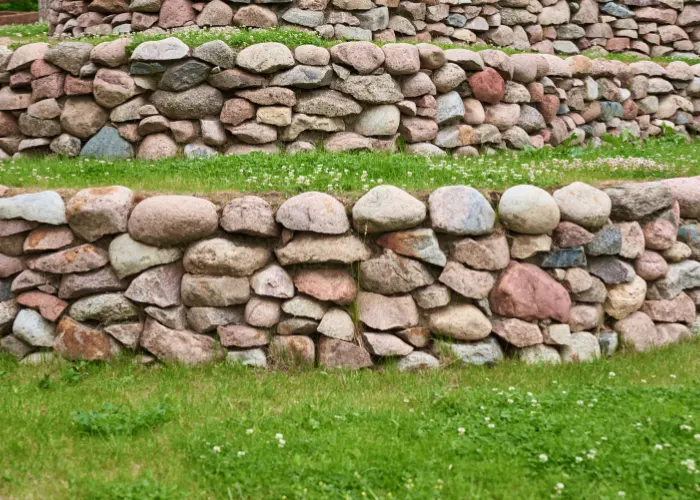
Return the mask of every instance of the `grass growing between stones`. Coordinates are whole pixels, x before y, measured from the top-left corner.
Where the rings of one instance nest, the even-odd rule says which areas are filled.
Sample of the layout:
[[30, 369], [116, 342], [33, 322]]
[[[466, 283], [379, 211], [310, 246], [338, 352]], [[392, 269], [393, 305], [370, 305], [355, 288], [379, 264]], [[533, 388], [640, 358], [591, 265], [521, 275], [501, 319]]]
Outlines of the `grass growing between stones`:
[[397, 154], [360, 153], [352, 154], [316, 152], [293, 155], [269, 155], [259, 154], [190, 160], [176, 159], [151, 162], [139, 161], [110, 161], [45, 157], [24, 158], [0, 164], [0, 183], [13, 187], [50, 189], [91, 187], [119, 184], [138, 190], [201, 193], [224, 191], [254, 192], [277, 191], [288, 194], [312, 190], [353, 195], [382, 183], [395, 185], [411, 191], [431, 190], [443, 185], [464, 184], [481, 189], [500, 190], [513, 185], [528, 183], [547, 188], [579, 181], [595, 184], [624, 180], [636, 181], [685, 176], [700, 175], [700, 141], [687, 142], [673, 138], [649, 140], [642, 145], [617, 140], [611, 145], [599, 149], [568, 147], [518, 153], [511, 151], [475, 158], [426, 158]]
[[[695, 466], [700, 460], [700, 341], [696, 341], [641, 355], [623, 355], [607, 361], [551, 367], [527, 366], [508, 361], [496, 367], [449, 367], [429, 373], [400, 374], [392, 365], [380, 371], [346, 372], [258, 372], [229, 365], [198, 367], [134, 367], [128, 359], [109, 365], [69, 365], [20, 366], [8, 358], [0, 358], [0, 412], [0, 496], [4, 498], [104, 499], [253, 498], [549, 498], [694, 498], [700, 490], [700, 477]], [[129, 426], [107, 425], [111, 432], [85, 432], [77, 415], [110, 413], [114, 407], [124, 408], [120, 422], [135, 422], [139, 415], [159, 415], [136, 433]], [[103, 424], [114, 419], [98, 417]]]

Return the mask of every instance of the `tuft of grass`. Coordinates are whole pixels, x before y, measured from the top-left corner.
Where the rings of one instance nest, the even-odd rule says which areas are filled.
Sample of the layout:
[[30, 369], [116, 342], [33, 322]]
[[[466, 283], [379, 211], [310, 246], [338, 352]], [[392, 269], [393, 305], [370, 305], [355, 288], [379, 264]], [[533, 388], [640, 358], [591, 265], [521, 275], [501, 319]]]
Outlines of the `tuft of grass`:
[[38, 4], [38, 0], [12, 0], [12, 1], [5, 3], [0, 4], [0, 11], [28, 12], [34, 12], [39, 10]]
[[565, 147], [517, 152], [507, 150], [474, 158], [437, 157], [429, 158], [387, 153], [330, 153], [318, 151], [293, 155], [273, 155], [257, 154], [199, 159], [173, 159], [158, 161], [115, 161], [45, 157], [28, 157], [0, 164], [0, 182], [12, 187], [49, 189], [94, 187], [119, 184], [138, 190], [201, 193], [221, 191], [258, 192], [274, 191], [289, 194], [314, 190], [354, 196], [380, 184], [391, 184], [412, 191], [431, 190], [444, 185], [465, 184], [479, 189], [500, 190], [518, 184], [533, 184], [547, 189], [577, 181], [599, 184], [611, 181], [637, 181], [686, 176], [700, 175], [700, 141], [687, 141], [683, 136], [674, 135], [641, 143], [623, 137], [604, 137], [610, 144], [600, 148]]
[[103, 436], [130, 435], [159, 425], [169, 420], [169, 407], [166, 403], [140, 409], [131, 409], [124, 406], [110, 403], [105, 403], [99, 411], [93, 411], [77, 410], [73, 418], [73, 422], [81, 433]]

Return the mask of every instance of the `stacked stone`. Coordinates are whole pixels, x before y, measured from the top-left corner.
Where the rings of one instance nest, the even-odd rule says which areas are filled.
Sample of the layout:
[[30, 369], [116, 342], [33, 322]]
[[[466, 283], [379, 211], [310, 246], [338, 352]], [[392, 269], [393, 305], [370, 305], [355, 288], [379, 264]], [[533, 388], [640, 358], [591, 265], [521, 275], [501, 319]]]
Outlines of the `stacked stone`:
[[469, 364], [493, 363], [512, 355], [532, 364], [583, 361], [614, 353], [619, 343], [639, 352], [690, 338], [700, 300], [700, 177], [599, 189], [577, 182], [552, 193], [527, 184], [510, 188], [500, 198], [497, 211], [481, 193], [467, 186], [440, 187], [429, 196], [428, 205], [395, 186], [375, 186], [352, 206], [350, 219], [343, 204], [325, 193], [307, 192], [286, 200], [277, 210], [260, 197], [246, 196], [229, 201], [220, 209], [208, 200], [189, 196], [153, 196], [137, 203], [131, 190], [119, 186], [81, 190], [66, 202], [53, 191], [0, 198], [0, 347], [28, 364], [59, 356], [71, 360], [109, 360], [124, 350], [137, 351], [139, 362], [207, 363], [224, 360], [256, 366], [287, 366], [292, 363], [356, 369], [370, 367], [388, 357], [398, 358], [401, 370], [436, 367], [456, 359]]
[[214, 0], [193, 3], [188, 0], [92, 0], [52, 0], [50, 10], [51, 33], [57, 36], [103, 35], [135, 32], [162, 33], [169, 29], [237, 26], [256, 28], [290, 26], [303, 30], [312, 30], [329, 39], [392, 42], [406, 40], [467, 44], [488, 43], [501, 47], [571, 55], [592, 47], [611, 52], [623, 52], [644, 57], [670, 56], [695, 58], [700, 51], [700, 4], [680, 0], [624, 0], [618, 3], [582, 0], [580, 4], [563, 0], [501, 0], [494, 2], [449, 1], [423, 2], [392, 0], [266, 0], [252, 6], [246, 2]]
[[279, 43], [262, 43], [236, 51], [221, 41], [213, 41], [191, 49], [177, 38], [141, 43], [129, 58], [126, 53], [128, 38], [95, 45], [80, 42], [34, 43], [14, 50], [0, 49], [0, 64], [6, 84], [0, 88], [0, 156], [53, 152], [65, 156], [156, 159], [171, 158], [183, 153], [188, 157], [235, 154], [309, 151], [322, 142], [327, 151], [396, 151], [396, 138], [402, 136], [409, 153], [428, 155], [454, 154], [473, 155], [493, 149], [556, 146], [568, 139], [573, 144], [600, 140], [601, 135], [627, 133], [640, 138], [660, 134], [665, 126], [675, 127], [681, 133], [697, 130], [700, 119], [700, 66], [677, 61], [664, 66], [646, 61], [631, 64], [576, 55], [565, 59], [545, 54], [520, 54], [509, 56], [498, 50], [442, 49], [434, 45], [392, 43], [380, 47], [370, 42], [345, 42], [328, 49], [309, 45], [290, 49]]

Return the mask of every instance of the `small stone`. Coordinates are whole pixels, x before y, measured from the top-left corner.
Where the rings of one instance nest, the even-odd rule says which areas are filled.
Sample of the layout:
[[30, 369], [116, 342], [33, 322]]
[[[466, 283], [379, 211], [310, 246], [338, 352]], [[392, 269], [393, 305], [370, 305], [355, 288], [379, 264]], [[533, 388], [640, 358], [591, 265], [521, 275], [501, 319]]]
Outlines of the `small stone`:
[[140, 346], [157, 357], [160, 361], [168, 363], [180, 363], [187, 365], [205, 364], [221, 359], [225, 354], [218, 346], [215, 340], [210, 336], [196, 334], [188, 330], [173, 330], [162, 325], [153, 319], [147, 318], [140, 340]]
[[319, 333], [332, 338], [347, 341], [353, 341], [355, 334], [355, 326], [351, 317], [346, 311], [338, 308], [332, 308], [325, 313], [317, 329]]
[[686, 293], [681, 293], [672, 299], [664, 300], [648, 300], [644, 302], [640, 310], [649, 316], [653, 321], [675, 323], [673, 322], [692, 323], [695, 321], [695, 303]]
[[97, 269], [106, 265], [109, 261], [107, 252], [92, 245], [86, 244], [38, 257], [28, 261], [27, 265], [31, 270], [49, 272], [56, 274], [66, 274], [78, 272], [85, 272]]
[[443, 342], [435, 342], [433, 348], [433, 352], [441, 358], [446, 358], [450, 360], [456, 359], [465, 364], [478, 365], [491, 365], [500, 362], [503, 358], [503, 352], [498, 342], [495, 337], [490, 336], [483, 340], [467, 344], [462, 344]]
[[313, 365], [315, 361], [315, 347], [312, 339], [306, 336], [300, 335], [291, 335], [289, 336], [275, 336], [270, 345], [270, 355], [275, 364], [279, 366], [285, 366], [291, 364], [302, 364]]
[[588, 260], [589, 272], [598, 277], [605, 283], [609, 285], [612, 284], [627, 283], [632, 281], [636, 275], [632, 266], [626, 262], [613, 257], [596, 257]]
[[399, 293], [406, 293], [420, 287], [432, 284], [434, 279], [429, 269], [423, 264], [413, 260], [398, 256], [390, 250], [385, 250], [381, 256], [361, 263], [360, 268], [360, 280], [365, 290], [388, 295]]
[[439, 278], [440, 282], [446, 285], [464, 297], [476, 299], [483, 299], [487, 297], [494, 285], [495, 280], [489, 272], [475, 271], [467, 268], [456, 262], [448, 262]]
[[267, 368], [267, 360], [265, 352], [259, 348], [251, 349], [239, 351], [230, 351], [226, 353], [226, 364], [239, 364], [246, 366], [261, 368]]
[[109, 249], [109, 255], [110, 261], [116, 272], [120, 278], [136, 274], [144, 270], [158, 265], [171, 263], [179, 259], [182, 255], [182, 250], [175, 248], [160, 248], [148, 245], [135, 241], [127, 234], [123, 234], [114, 239], [110, 244]]
[[418, 351], [414, 351], [400, 359], [398, 365], [400, 372], [407, 372], [421, 370], [438, 368], [440, 364], [438, 359], [426, 352]]
[[182, 266], [178, 263], [174, 263], [153, 268], [146, 271], [141, 274], [134, 279], [125, 293], [126, 297], [134, 301], [154, 305], [163, 308], [174, 306], [180, 304], [180, 284], [183, 274]]
[[275, 253], [281, 265], [287, 265], [305, 263], [315, 263], [338, 262], [346, 264], [370, 258], [370, 252], [366, 245], [358, 238], [352, 235], [332, 236], [321, 236], [310, 234], [302, 234], [297, 236], [283, 247], [276, 249]]
[[59, 194], [53, 191], [44, 191], [39, 193], [21, 194], [13, 197], [0, 199], [0, 219], [13, 219], [17, 218], [32, 221], [55, 225], [66, 224], [65, 205]]
[[66, 212], [68, 223], [77, 234], [89, 242], [95, 241], [107, 234], [122, 233], [126, 231], [129, 214], [133, 205], [133, 194], [130, 189], [118, 186], [86, 189], [79, 192], [71, 198], [66, 206]]
[[56, 322], [68, 306], [68, 303], [52, 295], [38, 291], [30, 291], [22, 294], [17, 297], [17, 303], [29, 308], [38, 310], [43, 318], [49, 321]]
[[355, 281], [346, 271], [338, 269], [301, 269], [294, 275], [294, 284], [300, 292], [304, 293], [323, 301], [331, 301], [341, 305], [348, 305], [353, 302], [357, 293], [357, 285]]
[[325, 368], [339, 368], [355, 370], [372, 366], [373, 363], [369, 354], [365, 349], [352, 343], [337, 339], [326, 337], [321, 337], [318, 348], [319, 352], [319, 365]]
[[513, 259], [527, 259], [536, 255], [542, 252], [550, 252], [552, 245], [552, 238], [547, 235], [539, 235], [535, 236], [523, 235], [513, 235], [510, 251], [510, 254]]
[[424, 204], [404, 191], [393, 186], [377, 186], [364, 195], [354, 206], [352, 212], [354, 225], [358, 232], [380, 232], [393, 231], [410, 228], [421, 223], [426, 218], [426, 209]]
[[227, 307], [246, 303], [250, 297], [250, 286], [247, 278], [242, 278], [223, 276], [212, 276], [185, 274], [182, 279], [181, 286], [181, 292], [182, 302], [189, 307]]
[[447, 258], [440, 248], [438, 241], [432, 229], [417, 229], [415, 230], [395, 232], [382, 235], [377, 241], [380, 246], [390, 249], [398, 254], [416, 258], [425, 262], [439, 266], [443, 266], [447, 263]]
[[[76, 298], [97, 293], [115, 292], [126, 290], [128, 286], [127, 282], [119, 279], [114, 271], [111, 267], [105, 267], [95, 271], [83, 273], [68, 274], [61, 277], [58, 294], [60, 298], [65, 299]], [[56, 286], [51, 283], [46, 285], [55, 290]], [[39, 283], [38, 277], [34, 283]]]
[[504, 233], [500, 232], [487, 237], [478, 239], [466, 238], [455, 243], [453, 250], [453, 258], [458, 261], [472, 268], [493, 271], [504, 269], [508, 264], [510, 260], [510, 254], [507, 241]]
[[431, 332], [435, 334], [461, 340], [479, 340], [488, 336], [492, 329], [491, 323], [484, 315], [481, 311], [474, 306], [469, 304], [454, 304], [437, 310], [431, 311], [429, 315], [429, 327]]
[[562, 361], [567, 362], [582, 362], [591, 361], [599, 358], [601, 354], [599, 343], [597, 338], [593, 335], [587, 332], [578, 332], [572, 334], [572, 339], [570, 344], [562, 347], [561, 352]]
[[166, 327], [178, 330], [188, 329], [187, 314], [187, 309], [181, 305], [163, 309], [151, 306], [145, 308], [145, 313]]
[[405, 356], [413, 351], [413, 347], [407, 344], [397, 337], [391, 334], [373, 333], [365, 332], [363, 336], [370, 352], [371, 353], [377, 356], [385, 357], [392, 356]]
[[250, 298], [245, 307], [245, 321], [252, 326], [264, 328], [271, 328], [279, 322], [281, 315], [281, 307], [277, 300], [254, 296]]

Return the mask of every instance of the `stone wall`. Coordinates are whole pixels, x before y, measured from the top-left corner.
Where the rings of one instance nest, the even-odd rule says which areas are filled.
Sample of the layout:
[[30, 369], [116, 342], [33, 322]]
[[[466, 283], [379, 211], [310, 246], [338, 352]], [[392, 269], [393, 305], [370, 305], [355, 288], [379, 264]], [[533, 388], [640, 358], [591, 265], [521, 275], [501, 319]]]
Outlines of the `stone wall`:
[[206, 199], [187, 196], [154, 196], [139, 201], [129, 189], [116, 186], [82, 190], [65, 201], [52, 191], [0, 198], [0, 346], [17, 357], [34, 362], [56, 355], [72, 360], [108, 360], [124, 349], [141, 351], [140, 360], [194, 364], [223, 360], [259, 366], [285, 366], [292, 361], [329, 367], [366, 368], [394, 356], [403, 370], [438, 367], [440, 362], [493, 363], [512, 355], [528, 363], [585, 361], [614, 353], [619, 345], [639, 352], [690, 338], [700, 298], [700, 177], [651, 183], [622, 185], [602, 190], [577, 182], [550, 193], [528, 184], [510, 188], [492, 203], [476, 189], [465, 186], [442, 187], [431, 193], [426, 203], [393, 186], [374, 187], [349, 208], [328, 194], [308, 192], [287, 199], [276, 210], [261, 197], [238, 197], [218, 207]]
[[218, 0], [194, 3], [187, 0], [95, 0], [52, 0], [50, 17], [52, 33], [62, 35], [128, 33], [132, 31], [161, 32], [165, 29], [184, 27], [239, 26], [261, 28], [283, 25], [315, 31], [330, 39], [395, 41], [410, 40], [473, 44], [486, 42], [498, 46], [549, 53], [572, 54], [594, 46], [612, 52], [626, 52], [643, 56], [697, 57], [700, 52], [700, 3], [681, 0], [625, 0], [618, 3], [601, 0], [583, 0], [579, 3], [562, 0], [447, 0], [443, 1], [357, 0], [267, 0], [251, 5], [249, 0], [229, 2]]
[[127, 38], [92, 46], [82, 42], [36, 43], [23, 46], [14, 51], [0, 50], [0, 155], [4, 157], [50, 151], [69, 156], [157, 159], [184, 154], [188, 156], [310, 150], [321, 145], [328, 151], [372, 150], [395, 151], [399, 134], [404, 140], [407, 153], [474, 155], [480, 149], [556, 146], [569, 139], [573, 145], [625, 132], [637, 137], [660, 134], [665, 124], [683, 133], [700, 127], [700, 66], [677, 61], [664, 66], [647, 61], [628, 64], [612, 60], [532, 54], [507, 55], [495, 50], [475, 52], [464, 49], [445, 50], [430, 44], [387, 44], [380, 48], [370, 42], [346, 42], [328, 49], [308, 45], [291, 50], [280, 43], [265, 43], [234, 50], [222, 41], [211, 41], [192, 50], [177, 38], [144, 42], [127, 58]]

